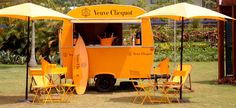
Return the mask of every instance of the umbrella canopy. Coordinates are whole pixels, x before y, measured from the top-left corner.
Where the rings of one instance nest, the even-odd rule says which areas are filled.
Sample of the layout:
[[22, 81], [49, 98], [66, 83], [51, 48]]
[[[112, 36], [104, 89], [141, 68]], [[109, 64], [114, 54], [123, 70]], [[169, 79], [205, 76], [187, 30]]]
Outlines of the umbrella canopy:
[[62, 20], [75, 19], [71, 17], [61, 13], [48, 8], [43, 7], [32, 3], [23, 3], [25, 4], [21, 4], [5, 8], [1, 9], [0, 10], [0, 17], [8, 17], [20, 19], [24, 20], [28, 20], [28, 18], [29, 16], [31, 20], [40, 19], [49, 19], [58, 20]]
[[1, 9], [0, 10], [0, 17], [6, 17], [15, 18], [23, 20], [27, 20], [28, 22], [28, 32], [27, 53], [27, 57], [26, 74], [26, 85], [25, 96], [25, 100], [23, 101], [28, 101], [28, 72], [29, 54], [29, 36], [30, 32], [29, 28], [30, 24], [30, 20], [43, 19], [63, 20], [68, 20], [75, 19], [71, 17], [61, 13], [48, 8], [43, 7], [38, 5], [36, 5], [32, 3], [25, 3], [23, 4], [17, 5]]
[[225, 18], [230, 19], [234, 19], [230, 17], [225, 15], [218, 12], [213, 11], [209, 9], [194, 5], [186, 3], [179, 3], [177, 4], [171, 5], [160, 8], [149, 12], [142, 15], [138, 16], [138, 18], [145, 17], [162, 18], [168, 18], [176, 20], [182, 20], [182, 16], [183, 17], [185, 21], [185, 19], [196, 18], [203, 18], [219, 20], [225, 20]]
[[[184, 21], [185, 19], [200, 18], [213, 19], [217, 20], [221, 20], [225, 21], [225, 19], [235, 19], [223, 14], [213, 11], [209, 9], [194, 5], [186, 3], [182, 2], [184, 3], [180, 3], [163, 7], [149, 12], [139, 16], [137, 18], [149, 17], [150, 18], [168, 18], [176, 20], [181, 20], [182, 22], [181, 40], [180, 60], [180, 70], [182, 70], [182, 66], [183, 48], [183, 37], [184, 25]], [[180, 90], [180, 99], [182, 99], [182, 87]], [[180, 83], [182, 83], [182, 78], [180, 78]]]

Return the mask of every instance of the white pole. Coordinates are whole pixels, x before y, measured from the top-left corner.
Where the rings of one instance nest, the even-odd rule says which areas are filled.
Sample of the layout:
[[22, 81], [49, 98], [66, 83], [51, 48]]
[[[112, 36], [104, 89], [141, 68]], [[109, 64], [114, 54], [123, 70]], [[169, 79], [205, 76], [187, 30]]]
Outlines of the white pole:
[[32, 44], [31, 48], [31, 52], [29, 64], [30, 67], [34, 67], [38, 65], [37, 64], [35, 57], [35, 22], [33, 19], [32, 24], [32, 42], [31, 46]]

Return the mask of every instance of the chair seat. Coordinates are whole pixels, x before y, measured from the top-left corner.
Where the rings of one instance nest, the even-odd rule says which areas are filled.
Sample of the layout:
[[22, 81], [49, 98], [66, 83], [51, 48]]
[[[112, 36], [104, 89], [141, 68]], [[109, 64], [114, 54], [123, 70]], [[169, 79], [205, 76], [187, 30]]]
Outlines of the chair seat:
[[63, 84], [60, 86], [71, 87], [75, 87], [75, 85], [73, 84]]
[[170, 75], [168, 74], [157, 74], [156, 73], [155, 78], [165, 78], [169, 79], [170, 77]]
[[171, 88], [176, 89], [180, 89], [181, 84], [180, 86], [180, 84], [176, 84], [174, 85], [163, 85], [164, 88]]
[[163, 84], [167, 85], [171, 85], [180, 84], [177, 82], [172, 82], [168, 81], [170, 82], [166, 82]]
[[47, 86], [40, 85], [36, 85], [32, 87], [35, 88], [44, 88], [47, 87], [45, 88], [54, 87], [56, 86], [52, 85], [45, 85]]

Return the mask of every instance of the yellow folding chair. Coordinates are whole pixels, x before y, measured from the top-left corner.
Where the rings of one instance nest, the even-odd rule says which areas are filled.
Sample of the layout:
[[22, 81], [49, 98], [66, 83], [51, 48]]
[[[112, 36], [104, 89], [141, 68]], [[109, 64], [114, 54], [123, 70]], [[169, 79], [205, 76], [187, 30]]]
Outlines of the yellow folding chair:
[[63, 94], [64, 96], [63, 101], [69, 101], [69, 100], [74, 93], [75, 89], [75, 85], [70, 83], [64, 83], [66, 84], [62, 84], [61, 87], [63, 87], [63, 92], [64, 90]]
[[135, 103], [136, 99], [140, 98], [143, 99], [142, 97], [141, 90], [142, 92], [141, 88], [140, 90], [141, 86], [137, 84], [139, 83], [135, 80], [131, 80], [132, 83], [134, 88], [135, 89], [137, 94], [136, 95], [134, 99], [133, 98], [133, 103]]
[[[180, 102], [178, 96], [180, 89], [182, 85], [181, 83], [177, 82], [173, 82], [173, 78], [172, 80], [167, 82], [162, 85], [163, 91], [162, 90], [163, 94], [163, 97], [161, 101], [163, 101], [163, 99], [167, 99], [167, 102], [170, 103], [171, 103], [173, 99], [176, 99], [178, 103]], [[179, 71], [175, 70], [172, 75], [172, 77], [184, 77], [186, 73], [185, 71]], [[169, 96], [171, 93], [173, 96], [171, 101], [171, 98]]]
[[140, 98], [142, 100], [141, 104], [143, 104], [147, 99], [152, 103], [153, 103], [151, 97], [151, 93], [154, 89], [155, 88], [153, 84], [152, 86], [153, 83], [150, 82], [150, 79], [146, 79], [146, 81], [145, 83], [143, 79], [139, 79], [137, 84], [136, 82], [135, 84], [135, 81], [132, 81], [132, 82], [137, 94], [133, 101], [133, 104], [136, 100], [136, 99]]
[[[46, 61], [47, 60], [42, 59], [42, 66], [43, 70], [47, 70], [42, 72], [46, 73], [50, 75], [50, 82], [53, 84], [55, 84], [58, 79], [60, 80], [60, 84], [58, 86], [62, 89], [63, 93], [62, 97], [61, 98], [62, 101], [68, 101], [71, 96], [71, 94], [73, 94], [75, 86], [75, 85], [71, 83], [67, 83], [66, 81], [67, 77], [66, 78], [67, 68], [65, 67], [58, 67], [54, 64], [51, 64]], [[61, 75], [65, 75], [65, 79], [63, 84], [61, 80]], [[52, 77], [56, 75], [56, 76], [58, 77], [54, 78]], [[57, 89], [56, 87], [57, 91], [60, 91]]]
[[157, 79], [164, 78], [166, 78], [168, 81], [169, 76], [170, 78], [169, 64], [169, 58], [166, 58], [160, 62], [156, 68], [154, 68], [155, 81], [157, 84]]
[[[192, 65], [190, 64], [183, 64], [182, 67], [182, 71], [186, 71], [187, 73], [188, 74], [181, 79], [184, 81], [183, 84], [185, 84], [186, 79], [187, 81], [187, 77], [188, 79], [189, 87], [185, 85], [183, 85], [184, 87], [185, 88], [191, 91], [193, 91], [192, 88], [192, 83], [191, 85], [192, 81], [191, 83], [191, 77]], [[178, 80], [181, 80], [177, 77], [173, 79], [174, 82], [178, 82]], [[177, 65], [177, 66], [176, 70], [180, 70], [180, 65]]]
[[140, 84], [144, 92], [144, 96], [145, 95], [141, 104], [143, 104], [146, 100], [147, 98], [149, 101], [150, 102], [153, 104], [153, 102], [151, 96], [152, 93], [150, 92], [154, 92], [156, 88], [155, 89], [154, 82], [153, 83], [151, 79], [144, 79], [146, 80], [142, 80], [141, 79]]
[[[34, 98], [32, 103], [34, 103], [37, 99], [39, 103], [40, 101], [41, 99], [44, 104], [48, 101], [51, 100], [52, 100], [50, 93], [52, 88], [55, 86], [53, 85], [51, 85], [48, 79], [48, 78], [43, 75], [31, 75], [33, 79], [33, 84], [35, 85], [32, 85], [32, 89], [34, 93]], [[41, 98], [42, 97], [44, 98]]]
[[[42, 100], [44, 104], [45, 103], [50, 100], [51, 100], [51, 96], [50, 93], [52, 88], [56, 86], [54, 84], [53, 86], [45, 75], [44, 71], [46, 71], [45, 68], [46, 67], [42, 65], [42, 68], [34, 69], [36, 68], [30, 68], [29, 71], [29, 75], [32, 77], [31, 82], [30, 88], [31, 90], [34, 94], [33, 104], [37, 99], [40, 103], [40, 100]], [[45, 60], [40, 60], [43, 61]]]
[[[178, 103], [180, 102], [179, 99], [178, 95], [182, 86], [185, 84], [186, 80], [189, 76], [190, 79], [190, 73], [192, 69], [192, 65], [183, 64], [182, 67], [182, 71], [180, 71], [180, 66], [178, 65], [176, 70], [173, 71], [175, 72], [173, 72], [171, 77], [169, 81], [164, 83], [164, 84], [158, 86], [161, 88], [162, 88], [163, 98], [161, 99], [167, 99], [167, 102], [170, 103], [173, 101], [171, 100], [170, 99], [169, 95], [171, 94], [173, 95], [173, 99], [176, 99]], [[182, 83], [180, 83], [180, 79], [182, 76]]]
[[[48, 90], [46, 95], [45, 104], [48, 100], [53, 101], [51, 100], [58, 101], [62, 100], [60, 99], [62, 98], [53, 98], [52, 100], [51, 95], [51, 92], [52, 88], [55, 88], [57, 95], [58, 96], [60, 97], [60, 90], [57, 88], [59, 88], [59, 84], [56, 83], [57, 79], [61, 79], [60, 78], [57, 74], [61, 74], [56, 72], [58, 72], [57, 69], [58, 69], [56, 64], [51, 64], [43, 58], [41, 58], [42, 70], [43, 71], [41, 71], [44, 84], [44, 88], [45, 86], [47, 91]], [[55, 79], [52, 77], [55, 75], [57, 75], [57, 78]], [[46, 75], [50, 76], [47, 79]], [[39, 82], [40, 82], [39, 78], [38, 81]], [[50, 99], [47, 98], [49, 97]], [[36, 87], [38, 87], [37, 85]], [[39, 87], [41, 87], [40, 85]]]
[[67, 80], [68, 80], [66, 75], [67, 71], [67, 68], [66, 67], [63, 67], [59, 68], [55, 68], [50, 71], [54, 71], [54, 73], [60, 74], [64, 74], [65, 75], [64, 82], [65, 83], [61, 83], [60, 86], [63, 91], [63, 96], [62, 100], [65, 101], [69, 101], [70, 98], [73, 93], [74, 93], [75, 89], [75, 85], [71, 83], [73, 83], [74, 82], [68, 83]]
[[32, 89], [33, 82], [34, 84], [35, 82], [34, 81], [34, 77], [33, 79], [32, 75], [36, 76], [34, 75], [42, 75], [42, 69], [40, 68], [29, 68], [29, 74], [31, 77], [30, 88], [30, 92], [34, 91]]

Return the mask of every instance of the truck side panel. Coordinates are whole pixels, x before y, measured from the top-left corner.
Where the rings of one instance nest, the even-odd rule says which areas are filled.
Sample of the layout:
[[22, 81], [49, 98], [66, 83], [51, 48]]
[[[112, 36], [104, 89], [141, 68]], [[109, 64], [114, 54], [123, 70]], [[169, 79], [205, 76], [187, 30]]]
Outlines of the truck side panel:
[[68, 70], [66, 77], [67, 75], [67, 78], [72, 78], [72, 66], [73, 56], [74, 48], [72, 46], [72, 32], [73, 34], [72, 30], [73, 32], [72, 23], [69, 21], [64, 21], [63, 28], [63, 30], [61, 40], [60, 46], [61, 52], [61, 56], [62, 64], [65, 68], [66, 66]]
[[102, 74], [107, 74], [116, 75], [113, 77], [118, 78], [146, 78], [150, 77], [150, 73], [152, 68], [153, 62], [153, 47], [145, 47], [135, 46], [137, 47], [130, 46], [126, 46], [128, 47], [122, 46], [124, 47], [87, 47], [89, 62], [89, 78], [93, 78], [97, 75]]
[[142, 29], [141, 33], [142, 31], [142, 46], [154, 46], [154, 42], [152, 29], [150, 19], [148, 18], [142, 18], [142, 24], [141, 22]]

